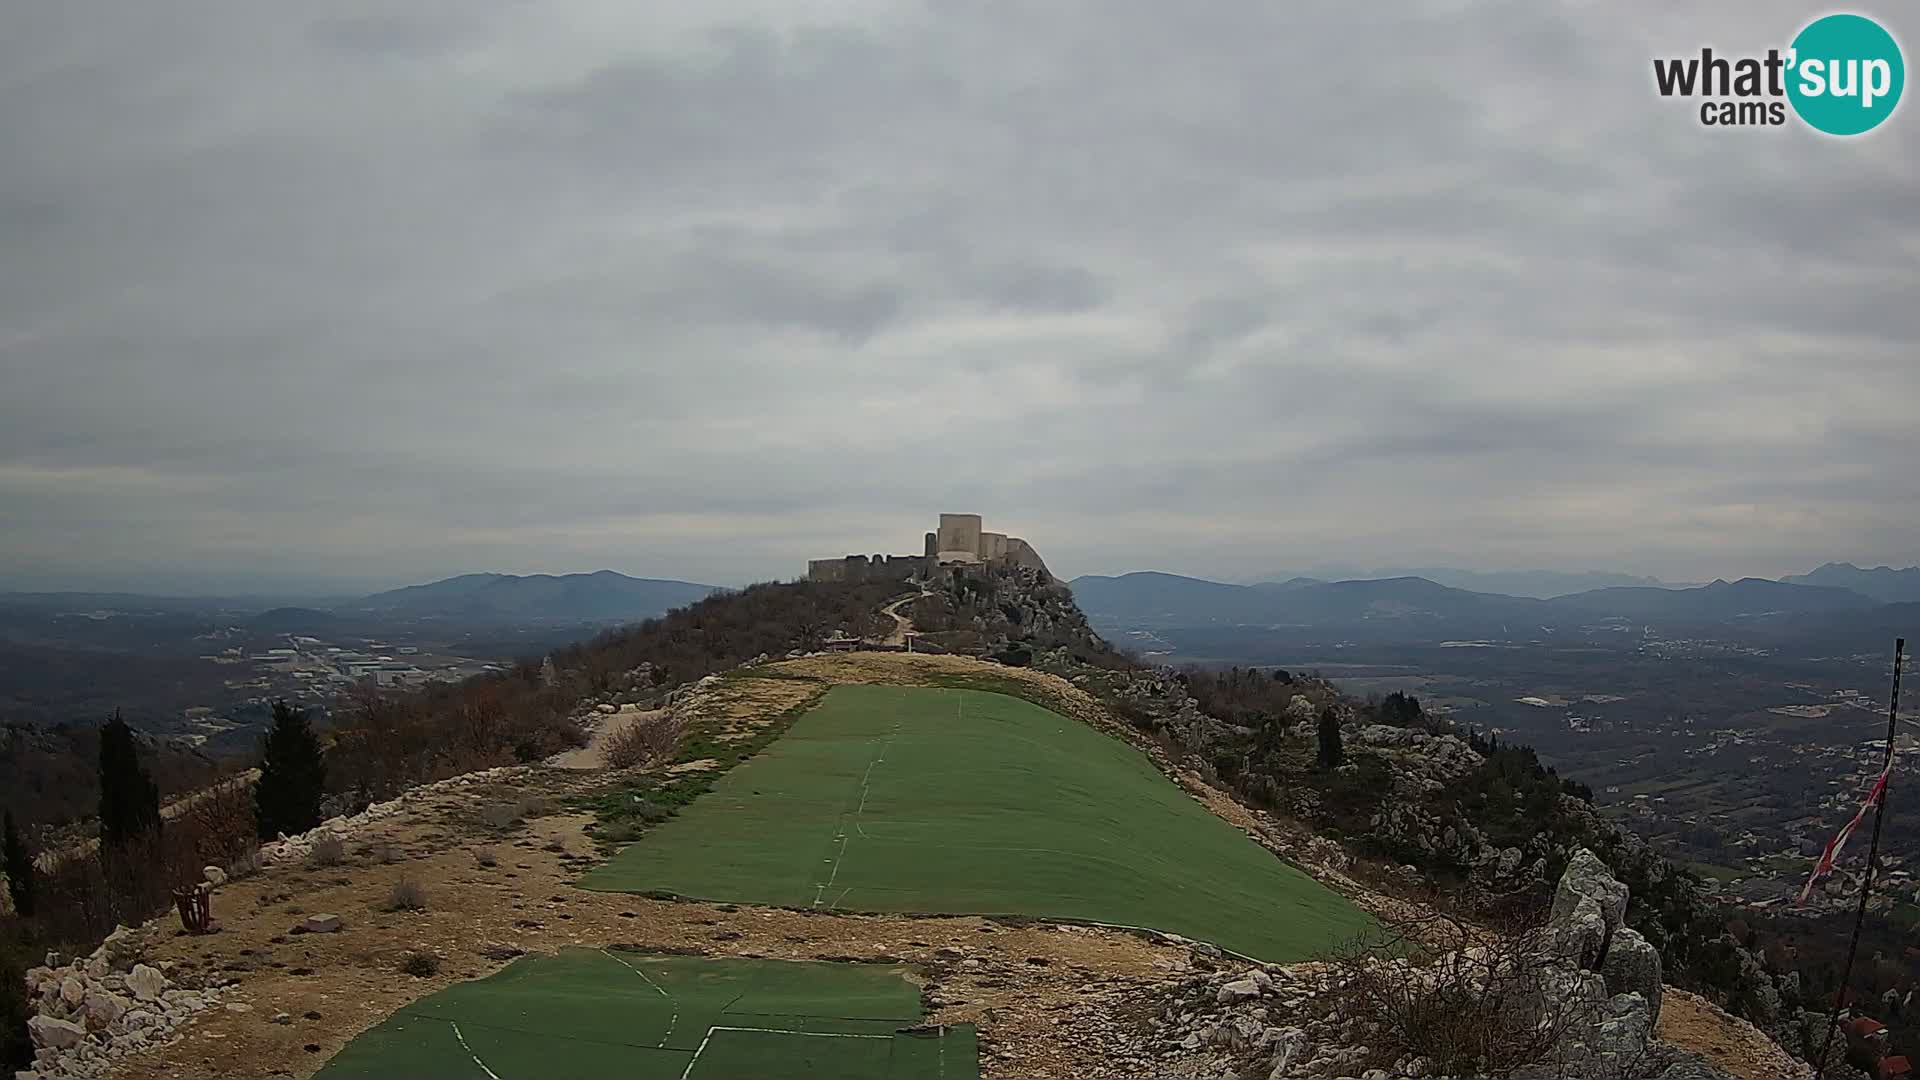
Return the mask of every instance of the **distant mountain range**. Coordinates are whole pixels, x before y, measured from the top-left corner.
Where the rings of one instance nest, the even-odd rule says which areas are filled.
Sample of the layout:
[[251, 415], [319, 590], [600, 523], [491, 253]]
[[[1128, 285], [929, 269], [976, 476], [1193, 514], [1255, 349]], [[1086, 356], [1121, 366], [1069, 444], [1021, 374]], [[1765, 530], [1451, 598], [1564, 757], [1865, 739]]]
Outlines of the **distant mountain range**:
[[439, 618], [478, 621], [565, 621], [588, 622], [640, 620], [695, 602], [717, 591], [717, 587], [674, 580], [633, 578], [613, 571], [604, 570], [592, 573], [522, 576], [491, 573], [469, 574], [378, 593], [345, 606], [352, 610], [405, 618]]
[[1343, 572], [1313, 571], [1300, 575], [1290, 573], [1270, 575], [1272, 580], [1289, 579], [1297, 581], [1370, 580], [1416, 577], [1456, 589], [1521, 597], [1544, 599], [1606, 587], [1642, 587], [1665, 588], [1684, 587], [1655, 578], [1613, 572], [1511, 571], [1476, 571], [1442, 567], [1392, 567], [1363, 571], [1347, 568]]
[[1607, 587], [1542, 599], [1459, 589], [1416, 576], [1327, 582], [1309, 578], [1241, 586], [1154, 572], [1141, 572], [1114, 577], [1084, 576], [1069, 583], [1080, 605], [1096, 621], [1135, 626], [1198, 626], [1223, 623], [1299, 627], [1458, 622], [1479, 627], [1510, 623], [1517, 627], [1587, 623], [1612, 619], [1689, 624], [1786, 615], [1863, 611], [1881, 606], [1878, 600], [1846, 589], [1752, 578], [1685, 588]]
[[1790, 575], [1780, 580], [1790, 583], [1847, 589], [1885, 603], [1920, 602], [1920, 566], [1896, 570], [1885, 566], [1863, 569], [1850, 563], [1828, 563], [1806, 575]]

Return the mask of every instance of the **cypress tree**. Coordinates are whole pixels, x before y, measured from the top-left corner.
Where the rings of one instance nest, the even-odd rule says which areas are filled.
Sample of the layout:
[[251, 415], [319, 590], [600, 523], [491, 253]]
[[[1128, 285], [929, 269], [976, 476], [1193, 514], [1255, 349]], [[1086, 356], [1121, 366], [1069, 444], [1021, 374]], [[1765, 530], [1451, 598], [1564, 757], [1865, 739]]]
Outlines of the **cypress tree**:
[[273, 706], [273, 726], [264, 741], [261, 775], [255, 786], [256, 821], [261, 839], [270, 839], [283, 832], [290, 835], [308, 831], [320, 823], [325, 784], [325, 764], [322, 750], [303, 710], [297, 710], [278, 700]]
[[99, 781], [100, 787], [100, 833], [103, 844], [112, 845], [131, 839], [150, 830], [158, 832], [161, 822], [157, 785], [140, 762], [134, 733], [117, 711], [100, 732]]
[[25, 918], [34, 914], [34, 865], [32, 856], [18, 831], [13, 814], [10, 810], [4, 813], [4, 836], [0, 843], [0, 864], [3, 864], [8, 887], [16, 914]]
[[1338, 714], [1333, 707], [1329, 706], [1321, 714], [1318, 725], [1318, 762], [1323, 769], [1336, 768], [1345, 761]]

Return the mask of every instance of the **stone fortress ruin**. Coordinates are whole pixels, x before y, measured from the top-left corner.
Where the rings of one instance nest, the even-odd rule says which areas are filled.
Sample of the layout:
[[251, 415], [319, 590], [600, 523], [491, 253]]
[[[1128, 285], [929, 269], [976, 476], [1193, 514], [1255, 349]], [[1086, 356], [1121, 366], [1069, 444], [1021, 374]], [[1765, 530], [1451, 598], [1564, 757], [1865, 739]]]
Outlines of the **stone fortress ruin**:
[[938, 530], [925, 533], [922, 555], [855, 555], [808, 561], [808, 581], [863, 581], [929, 578], [943, 568], [958, 565], [1020, 565], [1047, 575], [1046, 565], [1031, 545], [1021, 538], [983, 531], [980, 514], [939, 514]]

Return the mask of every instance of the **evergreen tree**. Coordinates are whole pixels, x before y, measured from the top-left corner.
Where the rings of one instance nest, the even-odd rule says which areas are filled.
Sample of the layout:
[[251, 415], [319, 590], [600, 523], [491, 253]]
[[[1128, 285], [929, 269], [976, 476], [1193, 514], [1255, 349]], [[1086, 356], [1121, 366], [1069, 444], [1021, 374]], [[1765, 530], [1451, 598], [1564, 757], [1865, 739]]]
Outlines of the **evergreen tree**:
[[1335, 769], [1344, 762], [1344, 752], [1342, 742], [1339, 717], [1335, 709], [1331, 705], [1323, 710], [1318, 723], [1318, 763], [1324, 769]]
[[158, 831], [161, 824], [158, 787], [141, 763], [133, 732], [117, 711], [100, 732], [99, 781], [100, 789], [100, 833], [103, 844], [117, 844], [151, 830]]
[[278, 700], [272, 707], [273, 725], [264, 741], [261, 774], [254, 788], [257, 826], [261, 838], [270, 839], [281, 833], [292, 835], [308, 831], [320, 823], [326, 771], [323, 752], [303, 710], [297, 710]]
[[12, 811], [4, 813], [4, 833], [0, 856], [15, 912], [22, 917], [34, 915], [34, 865], [32, 855], [19, 833]]

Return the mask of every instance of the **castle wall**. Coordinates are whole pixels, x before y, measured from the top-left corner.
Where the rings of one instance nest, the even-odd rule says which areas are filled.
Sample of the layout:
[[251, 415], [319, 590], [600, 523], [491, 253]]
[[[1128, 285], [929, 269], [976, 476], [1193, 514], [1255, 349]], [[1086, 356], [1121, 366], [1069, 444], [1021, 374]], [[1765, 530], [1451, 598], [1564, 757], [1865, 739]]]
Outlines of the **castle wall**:
[[1005, 558], [1016, 565], [1030, 568], [1051, 577], [1050, 572], [1034, 548], [1022, 539], [1016, 538], [1007, 538]]
[[877, 554], [870, 557], [863, 555], [849, 555], [842, 558], [809, 560], [807, 580], [819, 582], [871, 581], [880, 580], [904, 580], [924, 573], [928, 561], [921, 555], [887, 555]]
[[808, 560], [808, 580], [818, 582], [831, 582], [847, 580], [848, 561], [841, 558]]

